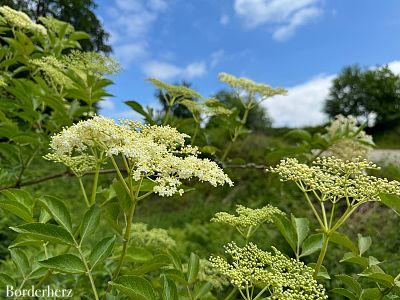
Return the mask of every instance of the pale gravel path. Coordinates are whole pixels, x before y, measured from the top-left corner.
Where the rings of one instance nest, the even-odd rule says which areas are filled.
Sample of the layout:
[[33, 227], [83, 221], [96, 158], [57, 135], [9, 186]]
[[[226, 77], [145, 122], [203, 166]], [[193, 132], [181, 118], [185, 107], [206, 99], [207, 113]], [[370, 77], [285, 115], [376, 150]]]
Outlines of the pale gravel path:
[[375, 162], [388, 163], [394, 163], [400, 165], [400, 149], [376, 149], [370, 152], [369, 159]]

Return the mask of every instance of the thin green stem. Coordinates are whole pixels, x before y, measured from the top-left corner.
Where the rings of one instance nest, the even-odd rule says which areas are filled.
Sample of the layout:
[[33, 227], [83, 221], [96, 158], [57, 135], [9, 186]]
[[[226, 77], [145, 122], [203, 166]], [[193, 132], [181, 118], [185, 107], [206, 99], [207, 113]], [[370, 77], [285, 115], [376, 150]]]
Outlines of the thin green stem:
[[193, 298], [192, 294], [188, 285], [186, 287], [188, 293], [189, 299], [191, 299], [192, 300]]
[[91, 271], [88, 265], [85, 257], [78, 243], [75, 240], [76, 245], [75, 245], [81, 257], [83, 263], [85, 267], [87, 276], [89, 277], [90, 282], [93, 292], [95, 299], [95, 300], [99, 300], [98, 292], [97, 291], [93, 277], [91, 273]]
[[302, 186], [299, 186], [300, 188], [303, 192], [308, 203], [312, 210], [320, 225], [322, 229], [325, 229], [325, 226], [320, 217], [307, 193]]
[[118, 176], [121, 183], [124, 187], [127, 193], [130, 195], [130, 190], [118, 166], [118, 165], [115, 160], [113, 156], [111, 156], [111, 161], [113, 165], [115, 170], [116, 170]]
[[321, 268], [323, 262], [326, 255], [330, 237], [329, 234], [330, 233], [325, 233], [324, 236], [324, 240], [322, 246], [317, 262], [315, 266], [313, 275], [314, 279], [316, 279]]
[[256, 300], [260, 298], [258, 297], [261, 297], [264, 292], [270, 287], [268, 285], [264, 287], [256, 296], [253, 300]]
[[321, 209], [323, 217], [324, 225], [325, 225], [325, 229], [329, 230], [327, 218], [324, 204], [323, 202], [320, 202], [321, 206]]
[[237, 288], [235, 287], [233, 287], [231, 291], [224, 299], [225, 300], [231, 300], [237, 293]]
[[77, 177], [79, 182], [82, 193], [87, 207], [89, 208], [91, 206], [89, 201], [87, 195], [85, 188], [82, 181], [81, 177]]
[[195, 141], [199, 130], [200, 124], [196, 122], [196, 126], [191, 140], [191, 144], [193, 145]]
[[333, 203], [331, 212], [330, 216], [329, 227], [330, 228], [332, 227], [333, 219], [334, 219], [334, 215], [335, 211], [336, 203]]
[[91, 197], [90, 202], [90, 206], [94, 205], [95, 203], [97, 191], [98, 182], [100, 169], [100, 165], [98, 164], [96, 167], [94, 176], [93, 181]]

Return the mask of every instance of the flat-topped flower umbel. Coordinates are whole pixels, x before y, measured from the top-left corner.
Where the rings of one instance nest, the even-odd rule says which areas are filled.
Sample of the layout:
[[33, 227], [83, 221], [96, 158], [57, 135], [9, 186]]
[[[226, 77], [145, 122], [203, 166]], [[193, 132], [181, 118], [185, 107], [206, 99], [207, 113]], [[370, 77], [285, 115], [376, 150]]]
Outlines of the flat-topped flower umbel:
[[[78, 176], [93, 170], [95, 165], [101, 165], [109, 158], [113, 159], [120, 155], [131, 177], [136, 181], [146, 178], [153, 180], [155, 184], [153, 191], [161, 196], [170, 196], [176, 193], [183, 194], [183, 189], [179, 188], [184, 180], [196, 178], [202, 182], [208, 182], [214, 186], [226, 184], [233, 185], [230, 179], [216, 163], [208, 159], [199, 158], [197, 148], [185, 144], [186, 134], [179, 133], [176, 129], [169, 126], [145, 125], [131, 121], [123, 121], [119, 125], [112, 119], [98, 116], [85, 121], [81, 121], [52, 137], [50, 145], [52, 153], [45, 155], [47, 159], [63, 163], [72, 169]], [[82, 164], [75, 164], [78, 160]]]

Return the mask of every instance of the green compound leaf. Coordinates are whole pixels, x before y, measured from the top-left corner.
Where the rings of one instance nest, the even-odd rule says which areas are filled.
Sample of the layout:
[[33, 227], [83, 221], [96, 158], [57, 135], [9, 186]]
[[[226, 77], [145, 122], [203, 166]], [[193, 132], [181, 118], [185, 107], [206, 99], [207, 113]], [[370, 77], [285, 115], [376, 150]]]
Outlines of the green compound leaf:
[[81, 224], [80, 231], [81, 241], [82, 241], [96, 230], [99, 224], [100, 220], [100, 210], [97, 205], [93, 205], [85, 214]]
[[190, 285], [196, 281], [199, 270], [199, 256], [196, 254], [192, 252], [189, 259], [188, 265], [187, 280]]
[[57, 223], [66, 229], [71, 233], [72, 233], [72, 224], [71, 217], [67, 208], [65, 204], [60, 200], [55, 197], [50, 196], [46, 196], [42, 199], [38, 201], [51, 215]]
[[157, 300], [156, 292], [149, 281], [142, 277], [130, 275], [128, 276], [122, 276], [118, 277], [115, 281], [108, 283], [114, 288], [136, 300]]
[[74, 238], [67, 230], [60, 226], [52, 224], [35, 223], [31, 223], [15, 227], [9, 227], [13, 230], [19, 233], [26, 234], [37, 239], [56, 243], [60, 243], [70, 245], [74, 245]]
[[100, 262], [110, 255], [109, 254], [112, 252], [115, 243], [116, 237], [117, 236], [112, 236], [114, 237], [109, 237], [105, 238], [96, 244], [96, 245], [92, 251], [89, 256], [89, 261], [92, 268], [94, 268], [96, 264]]
[[79, 274], [85, 273], [86, 269], [84, 264], [79, 257], [76, 256], [71, 254], [62, 254], [64, 255], [55, 256], [46, 260], [40, 261], [39, 263], [44, 266], [48, 268], [54, 269], [64, 273]]

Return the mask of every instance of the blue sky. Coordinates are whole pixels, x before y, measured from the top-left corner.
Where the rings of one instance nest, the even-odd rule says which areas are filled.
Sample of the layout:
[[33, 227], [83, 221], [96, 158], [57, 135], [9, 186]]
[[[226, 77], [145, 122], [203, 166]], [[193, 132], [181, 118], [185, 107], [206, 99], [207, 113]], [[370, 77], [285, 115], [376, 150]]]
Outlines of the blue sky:
[[145, 105], [157, 105], [153, 95], [155, 91], [145, 78], [152, 76], [174, 83], [184, 79], [192, 82], [192, 86], [205, 96], [209, 96], [225, 86], [217, 80], [217, 74], [222, 71], [238, 76], [245, 76], [257, 81], [287, 88], [289, 92], [287, 96], [277, 96], [264, 103], [273, 119], [275, 126], [301, 126], [318, 124], [325, 121], [326, 117], [321, 110], [332, 79], [345, 65], [357, 63], [363, 66], [371, 67], [388, 63], [394, 72], [400, 72], [400, 1], [394, 0], [247, 0], [98, 0], [98, 13], [106, 30], [110, 32], [114, 54], [121, 63], [123, 70], [112, 78], [115, 83], [109, 90], [115, 97], [102, 102], [102, 114], [113, 117], [138, 118], [129, 108], [123, 104], [123, 100], [134, 99]]

